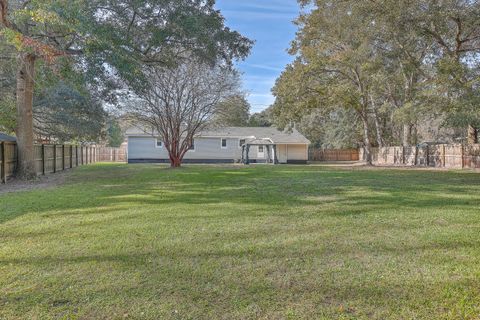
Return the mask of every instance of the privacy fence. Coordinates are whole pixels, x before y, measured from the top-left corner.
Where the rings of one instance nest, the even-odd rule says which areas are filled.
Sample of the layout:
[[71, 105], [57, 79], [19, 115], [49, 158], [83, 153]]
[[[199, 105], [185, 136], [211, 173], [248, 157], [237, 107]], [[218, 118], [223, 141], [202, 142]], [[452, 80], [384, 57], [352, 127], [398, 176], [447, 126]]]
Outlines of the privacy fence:
[[[416, 166], [446, 168], [480, 168], [480, 144], [473, 145], [451, 144], [439, 144], [437, 145], [431, 145], [407, 147], [396, 147], [372, 148], [372, 159], [374, 164], [381, 165], [393, 165]], [[363, 148], [360, 151], [360, 159], [365, 160], [365, 154]]]
[[[111, 148], [95, 146], [88, 146], [48, 144], [34, 145], [35, 161], [35, 166], [37, 174], [44, 175], [61, 171], [84, 165], [100, 162], [125, 162], [127, 158], [125, 148]], [[14, 174], [17, 167], [17, 152], [16, 143], [12, 142], [0, 142], [0, 179], [2, 183], [6, 183], [10, 177]]]
[[309, 160], [312, 161], [359, 161], [359, 149], [325, 149], [309, 148]]

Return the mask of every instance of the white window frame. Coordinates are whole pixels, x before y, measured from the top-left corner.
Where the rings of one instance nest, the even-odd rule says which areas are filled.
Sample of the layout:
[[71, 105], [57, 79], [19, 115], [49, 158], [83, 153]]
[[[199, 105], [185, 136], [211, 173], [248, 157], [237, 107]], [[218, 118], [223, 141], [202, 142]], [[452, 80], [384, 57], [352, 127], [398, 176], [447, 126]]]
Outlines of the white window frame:
[[[164, 145], [164, 142], [162, 140], [156, 139], [155, 140], [155, 148], [162, 149], [163, 149]], [[158, 142], [161, 142], [161, 146], [158, 146]]]
[[[246, 144], [246, 139], [244, 139], [240, 138], [239, 140], [238, 147], [241, 149], [243, 146], [244, 145]], [[244, 143], [242, 146], [241, 142], [243, 139]]]
[[[257, 145], [258, 152], [261, 153], [265, 153], [265, 146], [261, 145], [260, 145], [258, 147]], [[262, 151], [260, 151], [260, 148], [262, 148]]]
[[[227, 138], [222, 138], [221, 137], [220, 142], [221, 149], [227, 149], [228, 147], [228, 143]], [[225, 146], [223, 146], [223, 142], [225, 139]]]

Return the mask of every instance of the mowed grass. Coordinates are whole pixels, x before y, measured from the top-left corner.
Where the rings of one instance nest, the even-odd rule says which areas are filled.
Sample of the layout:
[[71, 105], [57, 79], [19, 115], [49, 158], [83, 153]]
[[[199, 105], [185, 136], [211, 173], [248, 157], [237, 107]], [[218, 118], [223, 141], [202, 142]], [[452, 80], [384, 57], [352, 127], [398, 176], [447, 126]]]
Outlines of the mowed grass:
[[67, 184], [58, 188], [0, 195], [0, 319], [394, 319], [480, 319], [480, 174], [472, 172], [440, 172], [436, 171], [340, 169], [317, 166], [190, 166], [177, 170], [155, 165], [138, 165], [102, 164], [73, 170]]

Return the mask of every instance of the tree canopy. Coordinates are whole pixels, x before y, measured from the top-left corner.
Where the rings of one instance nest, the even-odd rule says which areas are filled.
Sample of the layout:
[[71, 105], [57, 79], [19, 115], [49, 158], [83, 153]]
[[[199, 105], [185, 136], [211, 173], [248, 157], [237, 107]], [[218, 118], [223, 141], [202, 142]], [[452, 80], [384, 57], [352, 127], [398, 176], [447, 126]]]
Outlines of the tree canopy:
[[343, 110], [355, 113], [355, 120], [362, 124], [363, 137], [361, 143], [368, 150], [371, 145], [412, 144], [424, 139], [436, 139], [420, 132], [422, 128], [432, 123], [445, 127], [462, 128], [465, 135], [467, 126], [478, 127], [479, 113], [480, 32], [479, 17], [480, 3], [473, 1], [441, 1], [431, 0], [409, 1], [360, 1], [300, 0], [300, 4], [314, 7], [311, 11], [300, 16], [296, 22], [299, 30], [289, 52], [297, 58], [286, 68], [273, 89], [276, 99], [273, 110], [276, 123], [283, 127], [299, 123], [314, 113], [322, 119], [341, 114]]
[[233, 60], [247, 57], [253, 42], [225, 26], [224, 18], [219, 11], [215, 9], [213, 0], [120, 0], [116, 1], [106, 0], [73, 0], [69, 1], [57, 0], [0, 0], [0, 36], [14, 49], [17, 59], [16, 98], [17, 116], [16, 131], [18, 144], [19, 172], [21, 176], [29, 177], [34, 175], [33, 146], [34, 137], [33, 128], [33, 105], [36, 62], [41, 60], [54, 69], [63, 58], [74, 62], [77, 72], [83, 73], [90, 89], [98, 90], [104, 97], [108, 97], [112, 89], [122, 85], [139, 92], [148, 84], [142, 71], [146, 65], [173, 66], [179, 64], [186, 54], [195, 56], [203, 62], [210, 64], [220, 63], [230, 66]]

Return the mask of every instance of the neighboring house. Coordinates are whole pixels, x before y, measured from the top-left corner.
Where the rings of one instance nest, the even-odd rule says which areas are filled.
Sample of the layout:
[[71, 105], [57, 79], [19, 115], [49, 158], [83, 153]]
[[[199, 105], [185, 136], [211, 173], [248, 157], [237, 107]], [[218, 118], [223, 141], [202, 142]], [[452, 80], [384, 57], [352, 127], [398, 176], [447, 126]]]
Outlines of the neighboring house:
[[[231, 163], [240, 162], [245, 155], [247, 149], [249, 163], [264, 163], [271, 159], [276, 159], [278, 163], [306, 163], [308, 159], [308, 148], [310, 141], [294, 129], [290, 132], [284, 132], [272, 127], [225, 127], [201, 132], [194, 140], [193, 147], [185, 154], [184, 163]], [[156, 135], [136, 127], [132, 127], [126, 131], [128, 142], [128, 163], [170, 162], [168, 153], [161, 138]]]
[[14, 137], [0, 132], [0, 141], [12, 142], [16, 142], [16, 138]]

